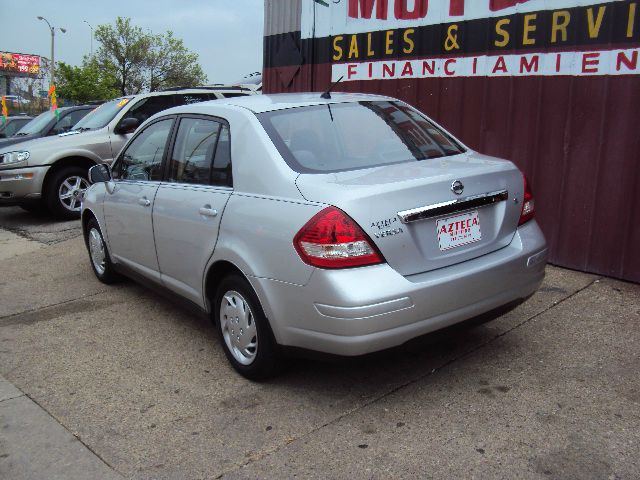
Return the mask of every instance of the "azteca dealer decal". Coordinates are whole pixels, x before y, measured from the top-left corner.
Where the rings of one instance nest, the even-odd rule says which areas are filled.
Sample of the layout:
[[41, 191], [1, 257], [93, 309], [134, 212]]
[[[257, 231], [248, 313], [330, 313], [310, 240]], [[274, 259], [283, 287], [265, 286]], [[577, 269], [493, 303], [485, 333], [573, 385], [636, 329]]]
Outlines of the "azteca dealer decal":
[[478, 210], [438, 220], [436, 227], [440, 251], [448, 250], [460, 246], [480, 241], [482, 237], [481, 235]]

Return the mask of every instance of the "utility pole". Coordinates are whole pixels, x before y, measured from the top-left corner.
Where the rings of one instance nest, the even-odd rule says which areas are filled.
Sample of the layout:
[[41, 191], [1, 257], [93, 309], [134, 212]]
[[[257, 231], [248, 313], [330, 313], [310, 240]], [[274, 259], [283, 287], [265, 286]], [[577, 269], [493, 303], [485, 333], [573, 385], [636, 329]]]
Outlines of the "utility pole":
[[42, 20], [46, 22], [50, 30], [51, 36], [51, 54], [50, 77], [50, 85], [55, 85], [55, 58], [54, 54], [55, 40], [55, 29], [57, 28], [63, 33], [67, 33], [65, 28], [51, 26], [51, 25], [47, 19], [41, 16], [38, 16], [37, 19]]

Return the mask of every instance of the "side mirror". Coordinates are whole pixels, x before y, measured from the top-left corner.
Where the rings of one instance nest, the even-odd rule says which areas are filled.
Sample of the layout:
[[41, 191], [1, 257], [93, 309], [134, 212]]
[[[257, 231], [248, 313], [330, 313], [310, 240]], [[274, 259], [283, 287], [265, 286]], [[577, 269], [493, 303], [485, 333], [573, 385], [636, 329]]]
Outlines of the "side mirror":
[[124, 119], [118, 124], [114, 130], [114, 133], [119, 134], [124, 134], [133, 133], [139, 125], [140, 123], [138, 119], [133, 117], [129, 117]]
[[88, 174], [90, 183], [93, 184], [98, 183], [107, 182], [112, 180], [112, 175], [111, 170], [109, 166], [105, 164], [99, 164], [90, 168]]

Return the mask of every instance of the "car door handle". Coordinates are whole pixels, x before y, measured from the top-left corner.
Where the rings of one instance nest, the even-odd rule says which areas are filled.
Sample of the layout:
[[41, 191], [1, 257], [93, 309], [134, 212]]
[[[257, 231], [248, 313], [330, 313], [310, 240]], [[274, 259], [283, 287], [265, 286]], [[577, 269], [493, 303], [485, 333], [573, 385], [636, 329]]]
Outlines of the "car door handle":
[[145, 197], [143, 197], [138, 199], [138, 203], [143, 206], [146, 207], [150, 206], [152, 202]]
[[199, 213], [204, 216], [213, 217], [217, 216], [218, 212], [214, 209], [212, 209], [210, 205], [204, 205], [206, 206], [199, 208]]

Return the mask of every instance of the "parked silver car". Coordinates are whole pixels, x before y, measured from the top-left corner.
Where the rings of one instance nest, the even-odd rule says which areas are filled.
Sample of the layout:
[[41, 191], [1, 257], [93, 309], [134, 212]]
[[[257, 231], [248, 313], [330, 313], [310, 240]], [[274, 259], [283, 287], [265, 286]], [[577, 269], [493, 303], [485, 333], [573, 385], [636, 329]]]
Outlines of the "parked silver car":
[[232, 96], [254, 95], [256, 91], [238, 86], [216, 86], [190, 89], [181, 88], [122, 97], [102, 104], [78, 122], [71, 131], [55, 136], [30, 140], [6, 146], [0, 145], [0, 205], [18, 205], [28, 209], [47, 209], [60, 218], [80, 218], [81, 197], [88, 186], [87, 173], [90, 167], [100, 163], [111, 163], [136, 128], [154, 114], [171, 107]]
[[350, 356], [385, 349], [532, 295], [543, 279], [547, 251], [544, 237], [534, 218], [534, 200], [521, 172], [510, 162], [474, 152], [415, 109], [396, 99], [369, 95], [334, 94], [329, 100], [317, 94], [262, 95], [172, 108], [148, 120], [122, 150], [111, 170], [103, 164], [89, 171], [93, 184], [83, 202], [82, 223], [93, 270], [100, 280], [110, 284], [121, 272], [161, 285], [209, 314], [220, 332], [227, 357], [237, 371], [249, 378], [262, 378], [275, 372], [282, 345]]

